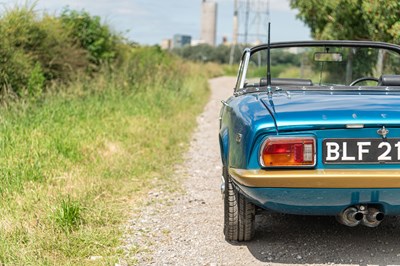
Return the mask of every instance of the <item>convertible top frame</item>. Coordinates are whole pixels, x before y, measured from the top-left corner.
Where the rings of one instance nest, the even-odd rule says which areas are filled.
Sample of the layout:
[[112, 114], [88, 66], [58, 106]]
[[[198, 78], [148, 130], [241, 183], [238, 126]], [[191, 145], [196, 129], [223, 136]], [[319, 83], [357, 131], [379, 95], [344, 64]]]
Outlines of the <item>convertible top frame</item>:
[[[384, 49], [392, 51], [400, 55], [400, 45], [388, 43], [372, 41], [359, 41], [337, 40], [330, 40], [316, 41], [305, 41], [283, 42], [271, 43], [269, 46], [271, 49], [278, 48], [303, 47], [333, 47], [337, 46], [348, 47], [368, 47], [380, 49]], [[246, 73], [248, 65], [251, 55], [259, 51], [264, 50], [268, 50], [268, 44], [260, 44], [262, 45], [255, 46], [251, 48], [245, 48], [242, 55], [240, 65], [238, 71], [238, 79], [235, 86], [234, 93], [243, 88], [245, 83]]]

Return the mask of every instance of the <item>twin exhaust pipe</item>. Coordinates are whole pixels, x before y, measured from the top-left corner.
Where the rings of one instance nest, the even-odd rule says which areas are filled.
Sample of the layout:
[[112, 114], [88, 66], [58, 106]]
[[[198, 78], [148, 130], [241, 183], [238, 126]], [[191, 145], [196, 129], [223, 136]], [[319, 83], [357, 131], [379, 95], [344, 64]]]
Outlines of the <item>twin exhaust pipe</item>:
[[361, 205], [357, 206], [353, 206], [346, 209], [342, 212], [336, 216], [337, 220], [341, 223], [347, 226], [353, 227], [362, 224], [368, 227], [375, 227], [379, 225], [384, 218], [384, 213], [378, 209], [374, 207], [368, 207]]

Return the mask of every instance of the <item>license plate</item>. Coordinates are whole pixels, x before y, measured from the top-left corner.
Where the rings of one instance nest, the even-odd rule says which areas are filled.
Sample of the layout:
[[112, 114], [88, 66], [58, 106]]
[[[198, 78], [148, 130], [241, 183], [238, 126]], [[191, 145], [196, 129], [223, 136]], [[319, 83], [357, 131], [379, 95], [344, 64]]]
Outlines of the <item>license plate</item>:
[[352, 164], [356, 163], [373, 164], [400, 163], [400, 138], [389, 139], [375, 138], [370, 138], [366, 139], [327, 139], [323, 140], [323, 164]]

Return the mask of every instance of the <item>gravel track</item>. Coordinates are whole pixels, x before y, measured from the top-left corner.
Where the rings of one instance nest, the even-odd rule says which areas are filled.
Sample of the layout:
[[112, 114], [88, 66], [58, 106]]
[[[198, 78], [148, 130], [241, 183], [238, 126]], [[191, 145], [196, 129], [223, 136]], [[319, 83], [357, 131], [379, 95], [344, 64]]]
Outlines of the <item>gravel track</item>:
[[147, 201], [141, 206], [140, 215], [136, 214], [128, 224], [124, 249], [126, 254], [120, 265], [127, 264], [123, 261], [133, 261], [140, 265], [289, 265], [400, 265], [400, 219], [392, 217], [386, 218], [378, 228], [368, 228], [361, 226], [351, 228], [338, 224], [333, 217], [315, 217], [288, 215], [264, 212], [256, 217], [256, 235], [253, 241], [245, 243], [230, 243], [225, 241], [222, 231], [223, 225], [223, 201], [219, 190], [221, 171], [218, 138], [218, 118], [221, 101], [230, 97], [235, 82], [234, 78], [223, 77], [209, 80], [212, 92], [210, 100], [203, 112], [198, 118], [198, 127], [193, 136], [190, 148], [185, 157], [185, 162], [176, 168], [176, 177], [182, 177], [184, 192], [168, 193], [160, 188], [149, 193]]

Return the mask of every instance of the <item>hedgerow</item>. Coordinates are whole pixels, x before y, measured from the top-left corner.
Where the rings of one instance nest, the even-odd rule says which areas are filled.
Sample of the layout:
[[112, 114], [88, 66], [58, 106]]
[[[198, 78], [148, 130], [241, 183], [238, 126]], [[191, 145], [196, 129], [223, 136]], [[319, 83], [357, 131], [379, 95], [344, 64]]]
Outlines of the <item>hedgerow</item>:
[[13, 98], [38, 98], [51, 84], [69, 82], [73, 78], [82, 73], [91, 74], [98, 71], [104, 63], [111, 63], [118, 57], [117, 46], [120, 50], [123, 44], [122, 37], [111, 31], [108, 25], [102, 23], [99, 17], [90, 15], [87, 11], [77, 11], [66, 9], [58, 17], [35, 11], [35, 5], [26, 5], [5, 9], [0, 15], [0, 89], [3, 102]]

